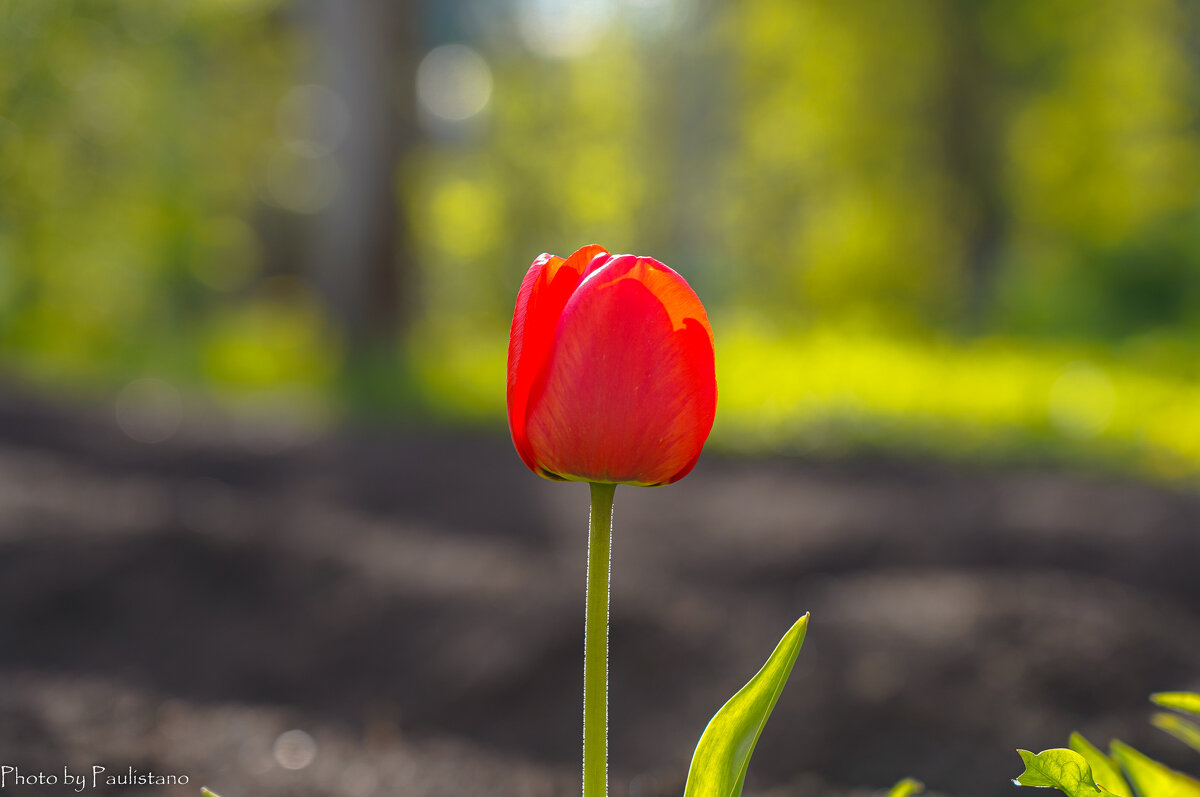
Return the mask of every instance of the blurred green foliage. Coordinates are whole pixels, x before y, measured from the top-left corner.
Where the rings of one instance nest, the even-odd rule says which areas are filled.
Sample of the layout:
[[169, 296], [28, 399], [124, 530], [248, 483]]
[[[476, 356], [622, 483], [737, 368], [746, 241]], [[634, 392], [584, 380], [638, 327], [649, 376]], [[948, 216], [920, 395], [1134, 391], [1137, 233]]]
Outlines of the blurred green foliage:
[[[459, 1], [421, 4], [419, 47], [464, 41], [484, 59], [465, 113], [445, 119], [421, 105], [395, 170], [400, 212], [394, 223], [417, 277], [405, 336], [354, 358], [316, 290], [295, 241], [319, 223], [338, 176], [323, 153], [296, 148], [284, 129], [299, 87], [321, 79], [318, 17], [284, 0], [0, 0], [0, 354], [6, 374], [56, 390], [107, 390], [148, 374], [221, 402], [290, 394], [333, 407], [425, 407], [459, 418], [502, 414], [506, 333], [516, 288], [527, 265], [542, 250], [566, 254], [585, 243], [658, 256], [686, 276], [709, 307], [717, 337], [721, 398], [716, 439], [726, 446], [796, 450], [882, 444], [979, 455], [1046, 447], [1140, 463], [1162, 473], [1185, 474], [1200, 466], [1200, 159], [1198, 11], [1180, 0], [798, 0], [597, 0], [587, 3]], [[450, 72], [429, 84], [453, 93], [463, 76]]]
[[183, 381], [262, 385], [330, 378], [329, 353], [311, 304], [280, 296], [280, 278], [264, 280], [262, 242], [255, 228], [256, 176], [263, 154], [272, 144], [276, 106], [295, 69], [297, 42], [271, 15], [274, 3], [252, 0], [147, 3], [111, 0], [46, 3], [35, 0], [0, 1], [0, 349], [9, 368], [50, 384], [77, 386], [148, 371]]

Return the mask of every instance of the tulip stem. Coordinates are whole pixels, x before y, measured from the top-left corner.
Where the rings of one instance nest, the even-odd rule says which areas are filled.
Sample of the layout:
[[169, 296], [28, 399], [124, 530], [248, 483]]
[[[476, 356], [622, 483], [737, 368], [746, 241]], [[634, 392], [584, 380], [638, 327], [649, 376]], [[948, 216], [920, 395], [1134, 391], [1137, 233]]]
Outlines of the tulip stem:
[[612, 519], [615, 483], [590, 483], [591, 502], [588, 551], [584, 661], [583, 724], [583, 797], [607, 797], [608, 661], [608, 641]]

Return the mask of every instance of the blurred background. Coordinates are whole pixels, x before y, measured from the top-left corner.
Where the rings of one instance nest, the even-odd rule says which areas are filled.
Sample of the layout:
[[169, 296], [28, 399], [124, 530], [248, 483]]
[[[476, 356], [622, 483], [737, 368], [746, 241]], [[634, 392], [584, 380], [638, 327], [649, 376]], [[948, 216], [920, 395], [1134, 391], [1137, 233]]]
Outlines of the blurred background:
[[590, 244], [657, 257], [684, 274], [706, 303], [715, 329], [720, 402], [709, 451], [692, 477], [666, 490], [618, 490], [613, 653], [613, 790], [643, 796], [680, 793], [690, 749], [711, 712], [748, 677], [796, 615], [815, 612], [807, 649], [752, 768], [749, 793], [792, 796], [877, 789], [909, 774], [948, 794], [1009, 794], [1016, 747], [1058, 747], [1075, 728], [1102, 744], [1117, 734], [1172, 762], [1181, 757], [1145, 729], [1144, 694], [1200, 683], [1200, 235], [1200, 9], [1176, 0], [410, 0], [0, 0], [0, 655], [0, 758], [24, 765], [168, 769], [202, 779], [229, 797], [254, 794], [573, 794], [586, 490], [536, 480], [510, 451], [503, 413], [507, 333], [517, 286], [533, 257]]

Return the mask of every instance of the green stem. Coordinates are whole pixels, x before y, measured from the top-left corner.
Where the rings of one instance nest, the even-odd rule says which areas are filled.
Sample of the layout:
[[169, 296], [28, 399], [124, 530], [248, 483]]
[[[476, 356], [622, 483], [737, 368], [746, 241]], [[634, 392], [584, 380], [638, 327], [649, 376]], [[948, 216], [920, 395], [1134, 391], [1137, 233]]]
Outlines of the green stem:
[[608, 655], [608, 635], [612, 517], [615, 484], [590, 483], [591, 504], [589, 533], [584, 658], [583, 731], [583, 797], [607, 797]]

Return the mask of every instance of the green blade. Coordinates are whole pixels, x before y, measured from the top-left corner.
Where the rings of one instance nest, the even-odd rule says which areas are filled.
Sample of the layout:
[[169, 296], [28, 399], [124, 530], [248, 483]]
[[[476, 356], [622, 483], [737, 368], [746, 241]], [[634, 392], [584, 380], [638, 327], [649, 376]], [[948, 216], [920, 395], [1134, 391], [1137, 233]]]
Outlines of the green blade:
[[1173, 770], [1115, 739], [1110, 746], [1112, 756], [1122, 767], [1130, 783], [1139, 797], [1200, 797], [1200, 782]]
[[1169, 733], [1195, 750], [1200, 751], [1200, 726], [1174, 714], [1163, 712], [1156, 712], [1151, 719], [1151, 724]]
[[805, 614], [789, 629], [758, 673], [713, 716], [697, 744], [686, 783], [684, 797], [737, 797], [741, 794], [749, 761], [762, 730], [773, 709], [790, 674], [806, 633], [809, 615]]
[[1019, 786], [1050, 787], [1057, 788], [1069, 797], [1084, 797], [1101, 794], [1102, 790], [1095, 783], [1090, 765], [1082, 755], [1072, 750], [1060, 748], [1046, 750], [1037, 754], [1024, 750], [1017, 750], [1025, 765], [1025, 771], [1012, 781]]
[[913, 778], [905, 778], [892, 786], [888, 793], [888, 797], [911, 797], [924, 791], [925, 787], [923, 783]]
[[1133, 797], [1133, 792], [1121, 774], [1118, 764], [1093, 745], [1078, 732], [1071, 734], [1069, 741], [1069, 748], [1080, 754], [1090, 765], [1095, 782], [1102, 788], [1119, 797]]
[[1174, 709], [1185, 712], [1200, 714], [1200, 694], [1185, 692], [1164, 692], [1150, 695], [1151, 701], [1162, 707]]
[[206, 787], [201, 787], [201, 793], [202, 797], [219, 797], [221, 796]]

